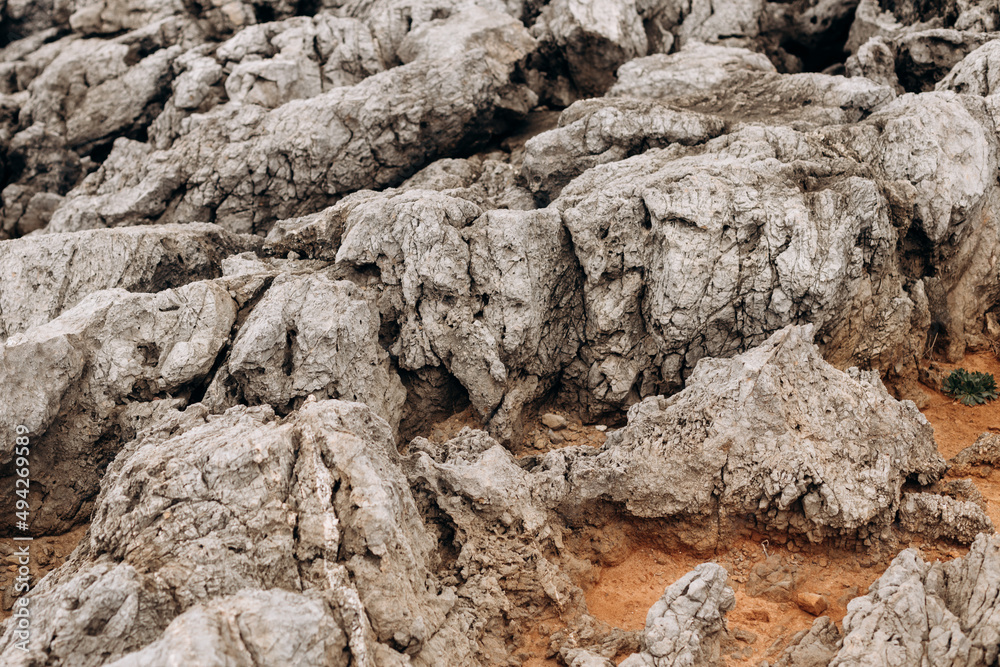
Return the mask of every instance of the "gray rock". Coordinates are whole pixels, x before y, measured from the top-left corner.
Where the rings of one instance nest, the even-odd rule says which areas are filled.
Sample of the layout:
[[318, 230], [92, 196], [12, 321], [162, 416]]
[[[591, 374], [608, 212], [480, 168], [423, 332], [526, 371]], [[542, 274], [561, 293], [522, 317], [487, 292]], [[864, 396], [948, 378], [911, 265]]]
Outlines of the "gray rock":
[[253, 237], [235, 235], [215, 225], [194, 223], [183, 225], [161, 225], [122, 229], [97, 230], [57, 235], [38, 235], [0, 243], [0, 331], [0, 340], [52, 320], [93, 292], [113, 288], [121, 288], [134, 292], [153, 292], [182, 286], [191, 282], [220, 277], [223, 257], [259, 247], [261, 241]]
[[627, 98], [602, 98], [577, 102], [562, 113], [559, 120], [559, 128], [538, 135], [526, 142], [522, 173], [532, 191], [544, 193], [547, 198], [555, 198], [566, 184], [586, 170], [599, 164], [618, 161], [651, 148], [660, 148], [675, 143], [690, 145], [701, 143], [722, 133], [726, 124], [720, 119], [696, 113], [681, 111], [662, 102]]
[[874, 372], [840, 372], [822, 360], [810, 339], [810, 327], [790, 327], [773, 335], [766, 343], [732, 359], [702, 359], [684, 391], [669, 398], [648, 398], [630, 409], [628, 426], [609, 435], [606, 445], [596, 454], [576, 448], [566, 455], [573, 499], [602, 499], [621, 504], [631, 514], [644, 517], [693, 516], [702, 529], [693, 531], [689, 540], [709, 545], [749, 514], [766, 530], [804, 534], [814, 541], [835, 536], [871, 541], [885, 539], [900, 507], [902, 486], [909, 477], [930, 484], [942, 475], [946, 466], [937, 451], [929, 424], [911, 403], [893, 400]]
[[929, 493], [904, 493], [899, 511], [899, 520], [903, 530], [917, 534], [929, 539], [945, 538], [964, 544], [971, 544], [979, 533], [993, 534], [994, 530], [992, 522], [982, 507], [973, 502], [957, 500], [947, 496]]
[[[0, 648], [5, 664], [26, 665], [37, 659], [59, 660], [68, 665], [96, 665], [122, 658], [130, 665], [160, 656], [181, 655], [188, 648], [171, 640], [196, 620], [242, 613], [259, 594], [240, 594], [244, 589], [283, 589], [321, 623], [329, 623], [321, 606], [293, 592], [321, 595], [331, 606], [342, 631], [325, 636], [335, 648], [346, 634], [354, 664], [388, 664], [374, 659], [376, 643], [387, 656], [404, 650], [415, 656], [432, 646], [435, 655], [462, 655], [471, 640], [451, 627], [456, 600], [454, 588], [441, 587], [428, 569], [434, 546], [418, 514], [406, 478], [401, 474], [390, 427], [362, 404], [312, 400], [290, 418], [279, 423], [269, 408], [235, 408], [222, 416], [210, 416], [198, 405], [156, 423], [127, 445], [108, 470], [87, 537], [68, 564], [32, 592], [33, 632], [28, 655], [13, 646], [12, 628], [7, 626]], [[302, 628], [285, 640], [319, 648], [314, 631]], [[225, 641], [227, 629], [202, 628], [209, 642]], [[170, 621], [193, 608], [194, 612], [169, 631]], [[143, 655], [124, 658], [161, 638]]]
[[318, 665], [345, 667], [350, 663], [345, 634], [327, 602], [317, 595], [309, 596], [277, 589], [266, 591], [246, 590], [229, 597], [216, 598], [209, 603], [193, 607], [173, 620], [159, 639], [143, 649], [110, 663], [114, 667], [148, 667], [178, 664], [223, 665], [234, 664], [251, 664], [263, 667], [308, 667]]
[[[319, 399], [334, 398], [364, 403], [396, 429], [406, 394], [397, 375], [390, 365], [388, 356], [378, 343], [380, 325], [378, 313], [362, 297], [361, 291], [350, 281], [334, 281], [321, 274], [298, 276], [283, 274], [276, 278], [253, 309], [233, 341], [229, 356], [207, 392], [214, 400], [208, 404], [217, 411], [242, 403], [248, 405], [270, 405], [283, 412], [290, 412], [310, 394]], [[226, 397], [214, 396], [216, 391], [228, 393]]]
[[[253, 105], [225, 105], [206, 115], [166, 151], [154, 151], [147, 145], [120, 139], [103, 166], [70, 194], [49, 223], [48, 231], [66, 231], [140, 223], [154, 218], [166, 222], [208, 218], [233, 231], [266, 231], [276, 219], [314, 212], [349, 192], [363, 187], [384, 186], [405, 176], [430, 156], [448, 151], [497, 126], [504, 111], [523, 112], [530, 108], [530, 91], [509, 82], [510, 69], [476, 51], [448, 61], [419, 61], [368, 77], [356, 86], [338, 88], [306, 100], [293, 100], [270, 112]], [[314, 143], [313, 136], [323, 136], [323, 142]]]
[[728, 575], [725, 569], [713, 562], [700, 565], [666, 589], [663, 596], [650, 609], [647, 615], [642, 644], [642, 652], [630, 656], [620, 664], [624, 667], [679, 667], [685, 665], [703, 665], [707, 667], [722, 664], [720, 642], [725, 626], [725, 614], [733, 609], [736, 603], [735, 592], [727, 585]]
[[598, 0], [594, 2], [583, 2], [579, 0], [556, 0], [545, 6], [531, 32], [546, 47], [556, 49], [566, 61], [571, 79], [584, 96], [602, 95], [614, 81], [613, 73], [622, 63], [647, 54], [648, 43], [636, 2], [632, 0]]
[[[95, 292], [54, 320], [10, 337], [0, 350], [0, 402], [7, 407], [0, 416], [0, 430], [4, 443], [0, 461], [12, 460], [16, 427], [25, 426], [31, 439], [32, 529], [37, 534], [66, 531], [88, 518], [102, 469], [122, 444], [113, 436], [116, 417], [130, 401], [148, 401], [190, 391], [192, 384], [207, 377], [235, 322], [237, 306], [225, 288], [213, 282], [199, 282], [153, 294], [132, 294], [120, 288]], [[14, 496], [1, 500], [2, 509], [13, 512]]]
[[843, 625], [844, 633], [843, 644], [829, 665], [833, 667], [862, 664], [869, 665], [914, 664], [969, 666], [991, 664], [996, 659], [1000, 645], [1000, 608], [997, 604], [997, 592], [1000, 587], [1000, 538], [979, 535], [966, 556], [947, 563], [925, 563], [912, 548], [903, 551], [895, 558], [887, 571], [871, 586], [868, 595], [850, 601]]
[[947, 462], [955, 475], [963, 475], [972, 474], [976, 467], [981, 466], [995, 467], [1000, 464], [1000, 435], [988, 432], [980, 435], [974, 443], [960, 452]]

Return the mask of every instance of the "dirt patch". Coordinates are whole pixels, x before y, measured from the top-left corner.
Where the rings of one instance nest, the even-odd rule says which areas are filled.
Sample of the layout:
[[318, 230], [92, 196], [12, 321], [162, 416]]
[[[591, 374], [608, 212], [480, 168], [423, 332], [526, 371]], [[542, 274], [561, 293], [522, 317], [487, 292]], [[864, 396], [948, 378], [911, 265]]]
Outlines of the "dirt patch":
[[32, 589], [49, 572], [63, 564], [87, 532], [89, 525], [84, 525], [62, 535], [38, 537], [29, 542], [17, 542], [7, 540], [0, 546], [3, 564], [0, 570], [0, 622], [10, 616], [13, 602], [16, 597], [13, 590], [14, 582], [19, 565], [12, 554], [23, 544], [30, 544], [30, 568]]
[[[934, 436], [942, 456], [948, 460], [973, 443], [985, 432], [1000, 432], [1000, 399], [977, 406], [965, 406], [942, 393], [938, 382], [923, 382], [923, 389], [930, 397], [929, 403], [922, 411], [934, 428]], [[987, 502], [987, 514], [996, 526], [1000, 526], [1000, 472], [982, 465], [971, 478]], [[992, 373], [996, 378], [1000, 378], [1000, 361], [993, 353], [981, 352], [968, 355], [958, 364], [935, 363], [936, 373], [923, 372], [925, 378], [939, 379], [941, 373], [947, 374], [956, 368], [963, 368], [967, 370]], [[969, 477], [949, 474], [945, 478], [956, 478]]]
[[[974, 443], [981, 434], [988, 431], [1000, 432], [1000, 400], [977, 406], [965, 406], [940, 392], [940, 383], [922, 382], [924, 390], [930, 397], [930, 402], [921, 410], [934, 427], [935, 437], [940, 452], [947, 459], [953, 457], [963, 449]], [[956, 364], [937, 362], [934, 365], [946, 374], [957, 368], [963, 368], [967, 370], [992, 373], [996, 378], [1000, 378], [1000, 361], [991, 353], [977, 353], [968, 355], [960, 362]], [[930, 377], [926, 371], [922, 375]]]

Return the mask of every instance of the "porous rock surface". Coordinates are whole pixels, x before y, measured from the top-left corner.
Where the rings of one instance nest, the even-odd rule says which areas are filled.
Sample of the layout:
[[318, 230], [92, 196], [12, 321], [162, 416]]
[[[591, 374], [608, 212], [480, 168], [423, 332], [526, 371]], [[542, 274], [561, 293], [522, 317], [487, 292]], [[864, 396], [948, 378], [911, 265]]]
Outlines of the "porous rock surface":
[[[822, 617], [775, 659], [782, 665], [990, 665], [997, 659], [996, 551], [986, 499], [963, 474], [985, 479], [1000, 461], [991, 433], [945, 464], [914, 401], [928, 400], [916, 383], [922, 358], [958, 362], [966, 352], [999, 345], [1000, 263], [1000, 12], [990, 2], [691, 0], [253, 0], [0, 0], [0, 487], [12, 491], [21, 466], [16, 436], [30, 441], [30, 533], [40, 536], [90, 526], [71, 559], [32, 587], [32, 638], [23, 652], [12, 621], [3, 624], [0, 663], [14, 665], [519, 665], [543, 615], [563, 624], [543, 639], [545, 656], [575, 666], [719, 664], [733, 594], [723, 568], [706, 562], [667, 588], [638, 633], [613, 627], [592, 615], [582, 588], [606, 554], [581, 547], [589, 535], [626, 524], [661, 531], [663, 540], [708, 554], [746, 533], [889, 554], [911, 539], [973, 546], [965, 557], [933, 566], [905, 550], [867, 595], [852, 602], [842, 628]], [[581, 423], [611, 425], [603, 445], [524, 452], [538, 413], [559, 413], [548, 442], [561, 445]], [[787, 596], [766, 561], [749, 585]], [[26, 511], [5, 491], [0, 515]], [[437, 430], [450, 418], [482, 427]]]

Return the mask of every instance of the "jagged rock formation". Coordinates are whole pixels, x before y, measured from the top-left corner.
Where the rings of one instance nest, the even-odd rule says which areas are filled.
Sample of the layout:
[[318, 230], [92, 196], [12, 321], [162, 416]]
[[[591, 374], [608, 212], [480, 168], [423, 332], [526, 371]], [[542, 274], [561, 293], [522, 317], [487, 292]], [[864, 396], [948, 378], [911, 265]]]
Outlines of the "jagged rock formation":
[[670, 586], [648, 612], [643, 639], [643, 651], [628, 658], [621, 664], [627, 667], [672, 667], [676, 665], [720, 665], [720, 635], [725, 626], [725, 614], [733, 608], [736, 602], [733, 590], [725, 584], [729, 574], [720, 566], [710, 562], [699, 566]]
[[[986, 499], [970, 480], [942, 479], [945, 472], [984, 478], [1000, 463], [994, 434], [945, 463], [912, 399], [919, 400], [917, 361], [933, 354], [954, 361], [1000, 341], [999, 11], [985, 2], [552, 0], [212, 0], [0, 0], [0, 486], [15, 480], [15, 434], [26, 429], [31, 445], [31, 532], [58, 533], [91, 523], [75, 555], [34, 588], [31, 650], [18, 650], [10, 621], [0, 640], [3, 664], [514, 665], [539, 615], [553, 613], [565, 627], [548, 635], [546, 653], [568, 665], [605, 667], [617, 656], [642, 666], [718, 664], [732, 594], [721, 566], [705, 563], [667, 589], [640, 632], [625, 632], [593, 617], [580, 585], [590, 568], [575, 535], [625, 522], [658, 526], [667, 541], [710, 553], [740, 531], [885, 554], [910, 538], [974, 545], [966, 558], [931, 566], [905, 550], [838, 628], [827, 618], [795, 638], [778, 665], [993, 664], [997, 653], [996, 551]], [[526, 455], [520, 450], [537, 408], [552, 406], [580, 421], [614, 425], [601, 448], [578, 445]], [[436, 438], [430, 428], [468, 406], [482, 427]], [[7, 492], [0, 513], [13, 516], [18, 496]], [[770, 587], [767, 562], [751, 586]]]
[[1000, 612], [1000, 538], [980, 535], [965, 556], [946, 563], [925, 563], [913, 548], [900, 552], [888, 569], [872, 586], [868, 594], [850, 602], [841, 637], [827, 618], [817, 619], [811, 630], [790, 647], [776, 664], [785, 667], [868, 665], [923, 664], [966, 666], [993, 665], [1000, 649], [997, 616]]

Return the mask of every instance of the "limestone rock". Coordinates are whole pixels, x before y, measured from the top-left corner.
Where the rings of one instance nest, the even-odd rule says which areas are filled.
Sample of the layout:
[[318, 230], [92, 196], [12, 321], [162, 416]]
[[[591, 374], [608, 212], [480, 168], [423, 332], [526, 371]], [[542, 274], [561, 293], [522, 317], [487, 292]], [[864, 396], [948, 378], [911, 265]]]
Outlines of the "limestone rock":
[[[45, 655], [69, 665], [96, 665], [124, 657], [125, 664], [140, 664], [146, 658], [188, 650], [172, 641], [182, 629], [204, 619], [205, 638], [217, 645], [231, 635], [218, 621], [248, 613], [247, 624], [262, 622], [259, 589], [285, 588], [285, 597], [322, 624], [331, 623], [321, 600], [330, 604], [341, 632], [334, 630], [323, 640], [340, 649], [345, 635], [355, 662], [372, 662], [377, 642], [387, 656], [430, 650], [460, 656], [463, 649], [443, 642], [469, 643], [464, 633], [440, 632], [456, 602], [454, 588], [441, 588], [427, 568], [433, 546], [414, 505], [406, 479], [401, 474], [390, 427], [363, 405], [336, 401], [309, 402], [290, 419], [277, 423], [270, 408], [238, 408], [214, 418], [198, 405], [152, 426], [126, 447], [108, 470], [86, 542], [68, 565], [33, 592], [33, 634], [28, 655], [13, 647], [10, 629], [0, 641], [4, 663], [25, 666]], [[276, 651], [324, 647], [313, 630], [302, 628], [269, 649]], [[149, 645], [148, 652], [131, 658], [124, 656]], [[186, 611], [173, 628], [168, 624]]]
[[275, 220], [322, 209], [334, 199], [358, 188], [386, 185], [406, 175], [430, 156], [447, 151], [501, 124], [504, 112], [525, 112], [525, 91], [509, 81], [510, 69], [476, 51], [452, 60], [419, 61], [371, 76], [355, 86], [338, 88], [309, 99], [291, 101], [270, 112], [253, 105], [226, 105], [205, 116], [167, 150], [155, 151], [146, 145], [120, 139], [103, 166], [67, 197], [50, 222], [49, 231], [66, 231], [140, 223], [153, 218], [166, 222], [208, 218], [233, 231], [266, 231]]
[[346, 636], [326, 601], [319, 596], [308, 596], [278, 589], [268, 591], [246, 590], [229, 597], [218, 598], [207, 604], [195, 606], [173, 620], [159, 639], [143, 649], [110, 663], [115, 667], [143, 667], [171, 664], [247, 664], [298, 667], [321, 665], [332, 667], [345, 667], [349, 664]]
[[295, 276], [284, 274], [275, 278], [260, 301], [256, 304], [233, 341], [227, 360], [214, 381], [219, 387], [214, 391], [226, 391], [232, 396], [215, 398], [221, 405], [211, 405], [215, 411], [238, 404], [268, 404], [283, 412], [291, 411], [310, 394], [319, 399], [334, 398], [365, 403], [395, 429], [398, 425], [405, 396], [404, 389], [385, 352], [378, 343], [380, 325], [378, 313], [363, 299], [359, 289], [350, 281], [334, 281], [322, 274]]
[[994, 526], [982, 507], [972, 502], [957, 500], [947, 496], [928, 493], [905, 493], [900, 507], [899, 516], [901, 527], [906, 531], [921, 535], [929, 539], [937, 539], [943, 537], [964, 544], [972, 543], [979, 533], [993, 534]]
[[722, 133], [725, 126], [721, 119], [696, 113], [681, 111], [661, 102], [624, 98], [603, 98], [577, 102], [560, 115], [559, 128], [537, 135], [526, 143], [522, 172], [533, 192], [542, 192], [548, 198], [555, 198], [564, 186], [577, 176], [593, 166], [620, 160], [652, 148], [660, 148], [675, 143], [689, 145], [701, 143]]
[[705, 541], [714, 542], [711, 526], [751, 514], [767, 529], [804, 534], [817, 541], [826, 536], [878, 536], [888, 529], [900, 507], [902, 485], [909, 477], [929, 484], [943, 474], [946, 465], [937, 452], [929, 422], [909, 403], [891, 398], [874, 372], [840, 372], [822, 360], [810, 339], [810, 327], [789, 327], [773, 335], [766, 343], [731, 359], [705, 359], [698, 365], [685, 390], [669, 398], [649, 398], [630, 409], [628, 426], [609, 435], [600, 453], [573, 452], [568, 476], [574, 495], [620, 502], [632, 514], [651, 518], [691, 514], [704, 523]]
[[221, 276], [221, 260], [229, 255], [256, 248], [260, 243], [259, 239], [231, 234], [218, 226], [198, 223], [87, 231], [70, 234], [34, 236], [0, 243], [0, 340], [52, 320], [93, 292], [113, 288], [121, 288], [134, 292], [154, 292]]
[[980, 466], [997, 467], [1000, 463], [1000, 435], [988, 432], [979, 436], [974, 444], [964, 449], [948, 461], [953, 473], [959, 475], [971, 474]]
[[[102, 469], [122, 444], [112, 436], [115, 418], [130, 401], [148, 401], [190, 391], [191, 384], [206, 377], [229, 337], [238, 308], [226, 289], [212, 282], [197, 282], [153, 294], [133, 294], [119, 288], [93, 293], [54, 320], [10, 337], [0, 350], [0, 401], [7, 407], [0, 416], [0, 432], [4, 439], [2, 461], [11, 460], [16, 426], [27, 427], [32, 445], [33, 530], [39, 533], [67, 530], [88, 518]], [[14, 496], [1, 501], [4, 510], [13, 511]]]
[[720, 648], [721, 634], [725, 627], [725, 614], [733, 609], [736, 601], [734, 591], [727, 585], [728, 573], [718, 564], [706, 563], [697, 567], [666, 589], [663, 596], [650, 609], [647, 615], [641, 653], [634, 654], [621, 663], [624, 667], [669, 667], [684, 665], [721, 665]]
[[831, 662], [830, 667], [858, 664], [884, 665], [897, 664], [924, 664], [968, 666], [987, 665], [996, 660], [1000, 638], [998, 634], [998, 588], [1000, 584], [1000, 539], [979, 535], [966, 556], [947, 563], [924, 563], [913, 549], [904, 550], [893, 561], [890, 567], [871, 587], [868, 595], [851, 601], [844, 622], [843, 644]]

